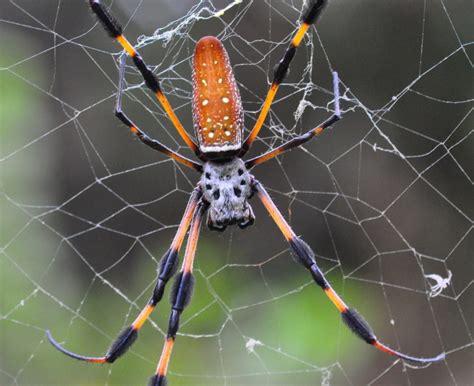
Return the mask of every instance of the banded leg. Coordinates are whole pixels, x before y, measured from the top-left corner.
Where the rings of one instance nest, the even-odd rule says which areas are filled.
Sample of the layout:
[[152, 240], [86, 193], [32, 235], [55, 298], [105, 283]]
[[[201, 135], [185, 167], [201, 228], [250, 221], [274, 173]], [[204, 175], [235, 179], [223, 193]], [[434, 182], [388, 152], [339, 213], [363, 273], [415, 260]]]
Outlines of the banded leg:
[[297, 258], [298, 263], [302, 265], [310, 272], [313, 279], [322, 289], [341, 314], [342, 318], [345, 323], [352, 331], [356, 335], [367, 343], [386, 353], [412, 362], [427, 363], [443, 360], [445, 357], [445, 353], [441, 353], [435, 357], [429, 358], [422, 358], [410, 356], [396, 351], [390, 348], [379, 341], [375, 335], [372, 329], [359, 313], [355, 309], [349, 308], [334, 290], [326, 279], [322, 272], [315, 261], [314, 254], [309, 245], [296, 235], [273, 202], [267, 192], [259, 182], [255, 180], [255, 188], [259, 198], [282, 233], [290, 245]]
[[175, 152], [156, 140], [151, 138], [144, 132], [137, 127], [127, 116], [122, 109], [122, 99], [124, 91], [126, 56], [122, 56], [120, 65], [119, 86], [116, 103], [115, 112], [116, 117], [130, 129], [132, 133], [136, 135], [143, 143], [157, 151], [163, 153], [174, 160], [194, 169], [199, 172], [202, 172], [202, 165], [191, 160]]
[[333, 116], [331, 117], [318, 127], [314, 128], [303, 134], [294, 138], [278, 147], [266, 153], [246, 161], [245, 166], [249, 169], [257, 165], [265, 162], [285, 152], [301, 145], [309, 141], [315, 136], [319, 136], [325, 129], [341, 119], [340, 113], [339, 96], [339, 81], [337, 73], [333, 71], [333, 79], [335, 102], [335, 111]]
[[122, 28], [118, 21], [111, 16], [105, 7], [101, 4], [99, 0], [89, 0], [90, 7], [96, 15], [108, 34], [118, 42], [132, 59], [135, 65], [142, 75], [147, 86], [155, 95], [159, 101], [181, 137], [188, 146], [199, 156], [202, 156], [197, 145], [188, 135], [161, 89], [159, 80], [147, 66], [140, 55], [129, 41], [122, 35]]
[[191, 299], [194, 283], [193, 270], [193, 266], [203, 215], [206, 209], [205, 205], [201, 201], [196, 210], [192, 221], [181, 271], [176, 277], [170, 299], [172, 304], [172, 308], [170, 317], [166, 339], [156, 371], [155, 375], [150, 378], [149, 382], [149, 386], [165, 386], [167, 371], [176, 337], [179, 328], [180, 316], [185, 307], [188, 305]]
[[316, 21], [324, 7], [327, 0], [311, 0], [309, 6], [302, 16], [301, 20], [302, 22], [300, 26], [297, 30], [283, 58], [275, 69], [272, 84], [268, 92], [260, 113], [252, 130], [242, 145], [242, 149], [239, 155], [241, 157], [248, 151], [251, 145], [256, 138], [263, 125], [276, 94], [281, 83], [287, 74], [291, 62], [296, 52], [296, 51], [309, 27]]
[[105, 355], [101, 357], [90, 357], [80, 355], [65, 349], [52, 337], [50, 331], [45, 331], [50, 342], [56, 349], [73, 358], [79, 360], [94, 363], [112, 363], [127, 351], [137, 338], [138, 332], [162, 298], [166, 284], [176, 271], [178, 265], [178, 261], [177, 257], [185, 236], [190, 226], [191, 221], [197, 209], [198, 202], [201, 198], [201, 191], [197, 187], [192, 193], [176, 234], [170, 247], [161, 260], [156, 284], [152, 296], [146, 305], [131, 325], [124, 329], [113, 343]]

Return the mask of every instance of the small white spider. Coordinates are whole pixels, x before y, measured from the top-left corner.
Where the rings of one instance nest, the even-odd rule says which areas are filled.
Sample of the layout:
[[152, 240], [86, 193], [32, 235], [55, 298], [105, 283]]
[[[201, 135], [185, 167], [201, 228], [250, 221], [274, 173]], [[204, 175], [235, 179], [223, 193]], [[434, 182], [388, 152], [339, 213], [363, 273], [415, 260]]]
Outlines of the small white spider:
[[433, 298], [433, 297], [437, 297], [447, 286], [451, 284], [452, 274], [452, 273], [449, 269], [448, 272], [448, 277], [444, 278], [439, 275], [435, 274], [424, 275], [425, 277], [426, 278], [435, 281], [435, 284], [427, 283], [430, 285], [430, 289], [429, 296]]

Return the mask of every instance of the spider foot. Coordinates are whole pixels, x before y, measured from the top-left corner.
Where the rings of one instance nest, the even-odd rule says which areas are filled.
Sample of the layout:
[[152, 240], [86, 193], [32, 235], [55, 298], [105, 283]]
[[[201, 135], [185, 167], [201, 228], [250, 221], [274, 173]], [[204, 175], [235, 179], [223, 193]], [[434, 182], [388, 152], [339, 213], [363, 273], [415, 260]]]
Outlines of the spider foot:
[[445, 359], [445, 353], [441, 353], [435, 357], [423, 358], [410, 356], [392, 349], [378, 341], [372, 329], [362, 316], [354, 309], [350, 308], [346, 308], [341, 314], [344, 322], [353, 332], [367, 343], [388, 354], [410, 362], [419, 363], [430, 363], [439, 361]]
[[138, 335], [138, 331], [131, 326], [123, 330], [111, 346], [106, 355], [102, 357], [94, 357], [84, 356], [65, 349], [53, 338], [50, 331], [48, 329], [46, 332], [47, 337], [50, 342], [57, 350], [70, 357], [78, 360], [93, 363], [112, 363], [127, 351], [135, 341]]
[[377, 341], [370, 343], [380, 350], [404, 360], [415, 363], [427, 364], [440, 361], [445, 359], [446, 354], [443, 352], [434, 357], [425, 358], [421, 357], [416, 357], [410, 356], [394, 350], [383, 344]]
[[65, 349], [53, 338], [49, 330], [47, 330], [46, 333], [48, 339], [53, 346], [59, 351], [66, 355], [75, 359], [92, 363], [106, 363], [108, 362], [106, 357], [89, 357], [80, 355]]

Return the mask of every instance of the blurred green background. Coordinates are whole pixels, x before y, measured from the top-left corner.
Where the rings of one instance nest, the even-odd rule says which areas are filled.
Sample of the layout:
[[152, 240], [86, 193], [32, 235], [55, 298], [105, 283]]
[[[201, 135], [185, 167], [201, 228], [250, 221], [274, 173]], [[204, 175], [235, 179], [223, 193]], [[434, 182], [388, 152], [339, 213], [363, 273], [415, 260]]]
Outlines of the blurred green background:
[[[384, 343], [416, 356], [430, 356], [444, 350], [448, 359], [419, 370], [390, 358], [358, 340], [343, 326], [338, 313], [303, 269], [292, 261], [286, 244], [256, 199], [252, 201], [257, 217], [256, 225], [244, 231], [229, 228], [223, 235], [203, 229], [196, 260], [196, 288], [191, 305], [186, 309], [170, 367], [170, 385], [473, 385], [472, 320], [472, 212], [472, 78], [473, 4], [468, 1], [331, 1], [317, 27], [298, 53], [252, 156], [317, 124], [331, 114], [331, 70], [338, 70], [342, 83], [344, 119], [317, 140], [255, 170], [297, 233], [311, 245], [335, 289], [368, 320]], [[44, 337], [47, 329], [68, 349], [87, 355], [102, 355], [121, 329], [132, 322], [153, 289], [157, 263], [170, 244], [197, 176], [141, 145], [113, 115], [119, 48], [96, 24], [85, 1], [22, 1], [0, 3], [0, 122], [1, 160], [0, 211], [0, 385], [144, 385], [155, 370], [167, 325], [169, 302], [164, 299], [128, 354], [110, 367], [79, 363], [56, 352]], [[141, 53], [162, 79], [162, 85], [183, 124], [192, 131], [190, 58], [196, 40], [205, 35], [219, 35], [229, 52], [244, 101], [247, 129], [254, 123], [269, 82], [268, 74], [283, 54], [297, 22], [302, 1], [238, 1], [219, 18], [213, 15], [232, 1], [197, 1], [115, 0], [111, 10], [123, 22], [128, 40], [142, 43]], [[126, 111], [140, 127], [184, 155], [191, 156], [129, 62]], [[452, 282], [439, 296], [431, 299], [429, 273], [447, 277], [451, 270]], [[294, 113], [305, 107], [301, 118]]]

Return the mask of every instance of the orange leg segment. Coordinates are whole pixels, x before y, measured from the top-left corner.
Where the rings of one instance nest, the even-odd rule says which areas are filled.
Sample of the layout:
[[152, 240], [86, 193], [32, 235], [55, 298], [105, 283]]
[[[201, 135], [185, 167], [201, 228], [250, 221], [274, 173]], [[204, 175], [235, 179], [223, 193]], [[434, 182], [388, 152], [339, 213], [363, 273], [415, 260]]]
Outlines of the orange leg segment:
[[[91, 357], [80, 355], [65, 349], [52, 337], [49, 331], [46, 332], [49, 340], [57, 350], [75, 359], [93, 363], [112, 363], [127, 351], [134, 342], [138, 336], [138, 332], [162, 298], [166, 284], [175, 272], [177, 267], [177, 258], [178, 254], [197, 208], [201, 195], [200, 189], [196, 188], [192, 193], [177, 232], [170, 247], [161, 260], [157, 282], [152, 297], [131, 325], [124, 329], [115, 340], [105, 355], [101, 357]], [[185, 258], [185, 262], [190, 259]]]
[[153, 92], [159, 101], [181, 137], [188, 146], [197, 154], [199, 153], [198, 147], [185, 130], [172, 108], [168, 100], [161, 91], [159, 80], [148, 67], [143, 60], [140, 55], [133, 46], [122, 33], [122, 27], [109, 13], [105, 7], [101, 4], [99, 0], [89, 0], [90, 7], [96, 15], [106, 31], [118, 42], [132, 59], [135, 65], [142, 75], [146, 84]]
[[274, 73], [272, 84], [268, 92], [257, 120], [251, 132], [242, 145], [242, 149], [239, 155], [242, 156], [248, 151], [251, 145], [258, 135], [268, 114], [279, 87], [283, 80], [286, 76], [291, 62], [304, 36], [309, 29], [309, 28], [318, 18], [326, 2], [325, 0], [313, 0], [302, 16], [302, 22], [293, 37], [285, 53], [283, 58], [279, 63]]
[[159, 362], [154, 376], [150, 377], [149, 386], [159, 386], [166, 385], [166, 375], [179, 326], [181, 314], [190, 301], [194, 284], [193, 269], [193, 265], [202, 222], [203, 215], [206, 209], [203, 203], [200, 203], [196, 209], [191, 225], [181, 271], [176, 277], [171, 297], [172, 308], [168, 328], [167, 335]]
[[298, 147], [323, 133], [324, 130], [336, 122], [341, 119], [340, 107], [339, 98], [340, 100], [339, 91], [339, 80], [337, 72], [333, 72], [334, 103], [334, 115], [319, 126], [310, 130], [307, 132], [294, 138], [272, 150], [261, 155], [246, 161], [246, 167], [249, 169], [257, 165], [265, 162], [276, 157], [281, 154], [296, 147]]
[[369, 324], [364, 319], [355, 309], [349, 308], [331, 286], [318, 266], [315, 260], [314, 254], [309, 245], [296, 235], [284, 218], [262, 185], [258, 181], [254, 181], [254, 186], [259, 198], [282, 233], [290, 245], [292, 250], [296, 256], [297, 262], [304, 266], [310, 273], [315, 282], [324, 292], [339, 311], [345, 324], [354, 332], [354, 334], [369, 344], [382, 351], [389, 354], [411, 362], [422, 363], [429, 363], [439, 361], [445, 358], [444, 352], [432, 358], [423, 358], [410, 356], [391, 349], [378, 340]]

